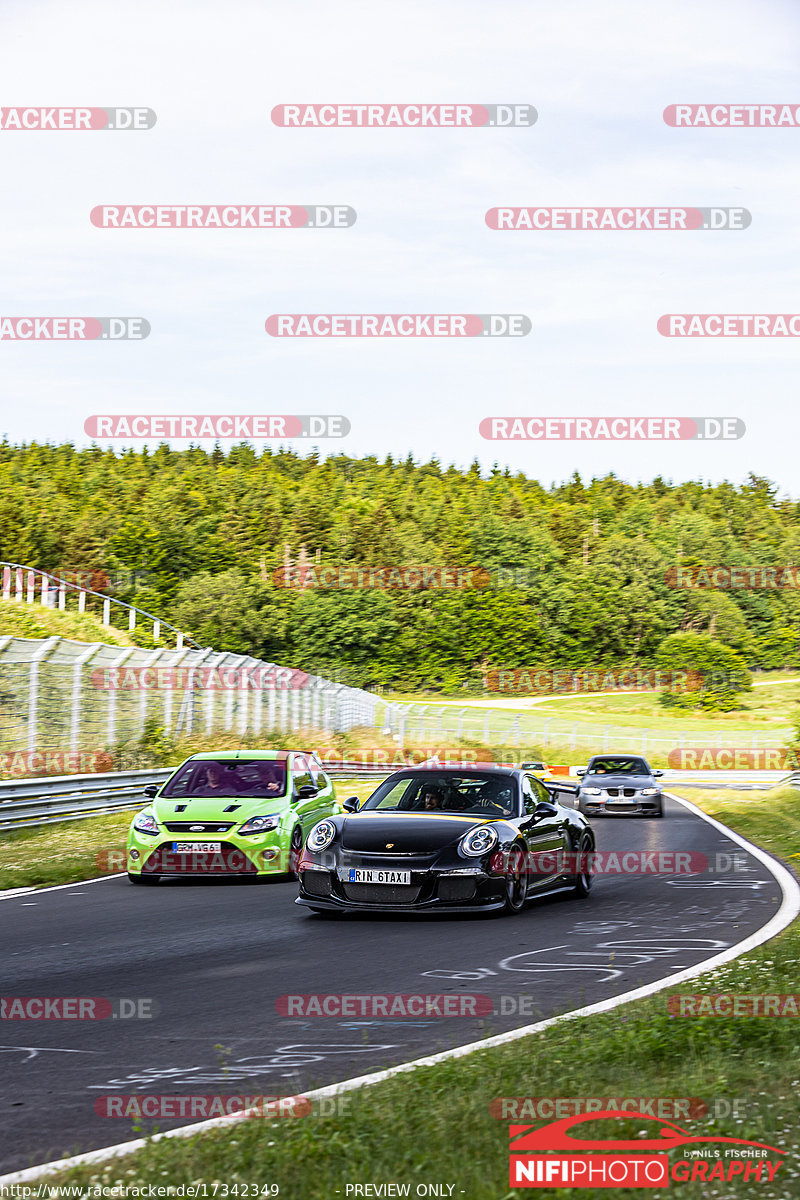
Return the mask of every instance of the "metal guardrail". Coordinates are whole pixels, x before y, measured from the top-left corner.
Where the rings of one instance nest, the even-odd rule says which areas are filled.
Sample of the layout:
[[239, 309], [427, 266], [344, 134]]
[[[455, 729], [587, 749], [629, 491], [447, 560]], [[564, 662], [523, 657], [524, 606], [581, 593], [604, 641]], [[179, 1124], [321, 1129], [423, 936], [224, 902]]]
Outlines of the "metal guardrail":
[[[149, 783], [161, 784], [172, 774], [174, 767], [121, 772], [51, 777], [0, 782], [0, 833], [20, 829], [91, 818], [135, 809], [145, 805], [144, 789]], [[351, 779], [379, 782], [396, 769], [353, 762], [345, 762], [334, 768], [324, 768], [333, 781]], [[574, 793], [578, 789], [569, 781], [556, 779], [560, 790]]]
[[[0, 782], [0, 832], [90, 818], [138, 808], [145, 803], [144, 788], [151, 783], [160, 784], [167, 780], [174, 767], [87, 775], [75, 775]], [[335, 782], [350, 779], [379, 782], [394, 770], [404, 768], [367, 765], [353, 761], [324, 769]], [[716, 785], [697, 778], [696, 787], [716, 786], [763, 790], [778, 786], [789, 786], [800, 789], [800, 772], [794, 772], [778, 780], [773, 778], [748, 781], [719, 780]], [[578, 786], [571, 778], [555, 776], [549, 782], [556, 784], [559, 791], [575, 794]], [[692, 783], [691, 777], [704, 773], [667, 772], [672, 778], [681, 774], [683, 783]], [[741, 771], [738, 775], [747, 776], [751, 772]], [[735, 772], [724, 772], [729, 777]]]
[[139, 807], [146, 801], [142, 790], [150, 783], [160, 784], [168, 778], [174, 767], [103, 774], [77, 775], [15, 781], [0, 781], [0, 832], [106, 815]]

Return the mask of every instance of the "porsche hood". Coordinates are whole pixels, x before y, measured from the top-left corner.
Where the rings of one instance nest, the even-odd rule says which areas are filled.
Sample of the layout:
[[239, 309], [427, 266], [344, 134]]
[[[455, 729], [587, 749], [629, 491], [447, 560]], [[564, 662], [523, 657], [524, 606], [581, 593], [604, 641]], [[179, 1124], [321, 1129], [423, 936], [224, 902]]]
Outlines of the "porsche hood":
[[475, 825], [489, 823], [486, 818], [454, 814], [392, 813], [367, 812], [352, 814], [344, 819], [341, 826], [341, 847], [349, 851], [384, 853], [388, 850], [398, 854], [430, 854], [459, 839]]

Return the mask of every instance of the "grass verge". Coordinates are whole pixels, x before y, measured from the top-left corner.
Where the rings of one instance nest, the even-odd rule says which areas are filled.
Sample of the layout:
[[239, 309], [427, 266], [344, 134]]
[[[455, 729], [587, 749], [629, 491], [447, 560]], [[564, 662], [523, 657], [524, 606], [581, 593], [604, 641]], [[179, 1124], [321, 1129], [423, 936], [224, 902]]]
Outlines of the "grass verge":
[[[0, 840], [0, 890], [31, 886], [42, 887], [97, 878], [123, 869], [109, 853], [124, 850], [129, 826], [135, 810], [103, 817], [62, 823], [4, 834]], [[344, 780], [336, 783], [337, 797], [341, 800], [353, 794], [365, 799], [375, 787], [370, 781]]]
[[[766, 1200], [783, 1200], [800, 1194], [800, 1119], [796, 1024], [791, 1019], [680, 1019], [667, 1013], [667, 992], [602, 1015], [570, 1021], [517, 1042], [416, 1071], [349, 1095], [340, 1115], [283, 1121], [252, 1120], [220, 1132], [152, 1143], [126, 1158], [63, 1173], [47, 1182], [95, 1187], [207, 1185], [207, 1195], [243, 1195], [242, 1185], [279, 1185], [281, 1200], [345, 1200], [347, 1185], [374, 1183], [408, 1184], [413, 1197], [419, 1184], [453, 1184], [453, 1195], [478, 1200], [501, 1200], [526, 1194], [508, 1189], [507, 1124], [490, 1116], [489, 1103], [496, 1097], [699, 1097], [709, 1104], [709, 1115], [689, 1123], [696, 1134], [744, 1137], [778, 1146], [788, 1155], [773, 1183], [699, 1181], [682, 1186], [679, 1195], [725, 1199], [757, 1193]], [[800, 795], [788, 789], [755, 801], [739, 793], [685, 793], [701, 808], [791, 863], [800, 850]], [[701, 979], [693, 989], [704, 992], [797, 992], [800, 928], [796, 923], [763, 947]], [[638, 1189], [579, 1189], [582, 1200], [619, 1200], [642, 1195]], [[619, 1136], [636, 1136], [643, 1123], [633, 1116]], [[539, 1189], [537, 1195], [555, 1200], [575, 1191]], [[120, 1126], [120, 1140], [141, 1133]], [[646, 1194], [661, 1200], [659, 1189]]]

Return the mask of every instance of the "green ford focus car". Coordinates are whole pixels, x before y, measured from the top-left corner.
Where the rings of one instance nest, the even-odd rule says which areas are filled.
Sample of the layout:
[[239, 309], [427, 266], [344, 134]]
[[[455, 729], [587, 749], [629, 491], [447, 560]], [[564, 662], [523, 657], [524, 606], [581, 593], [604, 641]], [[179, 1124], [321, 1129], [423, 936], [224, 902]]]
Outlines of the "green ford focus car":
[[314, 752], [258, 750], [195, 754], [178, 767], [162, 786], [150, 785], [144, 792], [153, 799], [132, 821], [127, 844], [127, 870], [129, 880], [136, 885], [153, 884], [163, 877], [248, 876], [294, 873], [306, 836], [316, 822], [339, 811], [334, 786]]

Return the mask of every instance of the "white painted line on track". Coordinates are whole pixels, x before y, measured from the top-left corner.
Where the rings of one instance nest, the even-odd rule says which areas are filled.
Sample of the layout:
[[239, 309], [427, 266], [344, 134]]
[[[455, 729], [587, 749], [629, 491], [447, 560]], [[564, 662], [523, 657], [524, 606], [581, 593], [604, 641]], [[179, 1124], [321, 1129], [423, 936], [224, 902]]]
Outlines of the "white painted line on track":
[[[668, 792], [667, 797], [676, 801], [746, 850], [769, 871], [781, 889], [782, 900], [778, 910], [765, 925], [739, 942], [702, 963], [603, 1001], [475, 1042], [375, 1072], [302, 1093], [308, 1099], [322, 1099], [383, 1082], [398, 1075], [515, 1041], [563, 1022], [612, 1010], [631, 1001], [652, 995], [732, 961], [776, 936], [800, 914], [800, 886], [794, 876], [777, 860], [685, 799]], [[23, 1183], [75, 1167], [92, 1165], [125, 1156], [154, 1142], [169, 1138], [194, 1136], [209, 1130], [233, 1126], [247, 1117], [246, 1113], [211, 1119], [159, 1133], [148, 1138], [138, 1139], [0, 1176], [0, 1186]]]
[[88, 885], [123, 877], [124, 873], [116, 873], [112, 875], [94, 878], [89, 880], [82, 880], [59, 885], [51, 885], [39, 888], [33, 887], [25, 887], [0, 891], [0, 901], [14, 898], [19, 895], [32, 893], [45, 894], [58, 890], [82, 888]]

